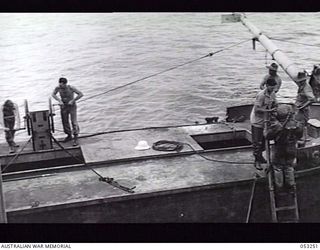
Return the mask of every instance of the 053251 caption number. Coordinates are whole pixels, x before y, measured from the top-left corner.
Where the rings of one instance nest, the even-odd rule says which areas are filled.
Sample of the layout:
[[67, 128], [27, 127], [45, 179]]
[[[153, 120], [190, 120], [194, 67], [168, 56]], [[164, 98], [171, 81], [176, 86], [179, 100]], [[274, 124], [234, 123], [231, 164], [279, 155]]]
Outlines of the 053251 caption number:
[[313, 249], [318, 248], [318, 244], [314, 243], [302, 243], [304, 244], [300, 244], [300, 248], [307, 249]]

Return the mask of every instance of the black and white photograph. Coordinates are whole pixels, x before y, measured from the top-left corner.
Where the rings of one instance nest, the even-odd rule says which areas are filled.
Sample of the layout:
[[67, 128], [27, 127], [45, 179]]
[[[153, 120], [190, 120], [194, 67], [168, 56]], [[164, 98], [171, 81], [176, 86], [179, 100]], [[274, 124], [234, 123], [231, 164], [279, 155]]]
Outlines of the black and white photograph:
[[0, 191], [0, 223], [68, 223], [118, 224], [207, 223], [316, 223], [320, 221], [320, 35], [320, 12], [107, 12], [103, 13], [0, 13], [1, 30], [0, 39], [1, 70], [0, 75], [0, 162], [1, 166]]

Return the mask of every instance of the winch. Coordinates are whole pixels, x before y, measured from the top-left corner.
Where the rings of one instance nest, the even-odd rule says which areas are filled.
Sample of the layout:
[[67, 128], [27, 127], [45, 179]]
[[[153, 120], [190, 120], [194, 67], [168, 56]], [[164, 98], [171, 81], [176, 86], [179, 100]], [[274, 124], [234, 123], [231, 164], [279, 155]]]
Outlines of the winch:
[[55, 116], [54, 107], [52, 103], [51, 98], [49, 98], [49, 110], [44, 110], [34, 111], [30, 112], [29, 109], [27, 100], [24, 101], [25, 113], [24, 120], [25, 118], [25, 126], [27, 130], [28, 135], [31, 135], [32, 139], [33, 149], [35, 151], [53, 149], [52, 135], [55, 131], [54, 126], [54, 121], [53, 117]]

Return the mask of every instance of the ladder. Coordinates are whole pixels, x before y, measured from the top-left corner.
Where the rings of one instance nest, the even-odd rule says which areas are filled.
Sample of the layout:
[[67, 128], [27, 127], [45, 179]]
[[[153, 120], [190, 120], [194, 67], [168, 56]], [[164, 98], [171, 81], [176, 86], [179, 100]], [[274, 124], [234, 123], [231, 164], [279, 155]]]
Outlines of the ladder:
[[275, 188], [274, 181], [274, 171], [273, 166], [269, 163], [268, 176], [268, 185], [270, 197], [270, 204], [271, 208], [272, 222], [277, 223], [299, 223], [299, 215], [297, 198], [296, 189], [296, 184], [289, 190], [283, 190]]
[[[270, 197], [270, 204], [271, 208], [272, 222], [277, 223], [299, 223], [299, 215], [297, 198], [296, 189], [296, 184], [289, 190], [275, 188], [274, 175], [274, 169], [271, 162], [270, 141], [266, 139], [265, 141], [267, 161], [267, 168], [268, 186]], [[268, 112], [265, 115], [265, 127], [267, 130], [270, 119]], [[270, 109], [270, 107], [267, 108]]]

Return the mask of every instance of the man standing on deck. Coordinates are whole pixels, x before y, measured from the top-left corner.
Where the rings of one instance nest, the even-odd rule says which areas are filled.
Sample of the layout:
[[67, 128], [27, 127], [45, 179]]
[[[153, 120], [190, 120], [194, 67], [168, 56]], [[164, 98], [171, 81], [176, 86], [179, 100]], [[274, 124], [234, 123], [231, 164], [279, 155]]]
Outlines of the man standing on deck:
[[[67, 135], [63, 142], [67, 142], [72, 140], [72, 132], [70, 127], [69, 118], [70, 114], [74, 140], [73, 145], [75, 146], [79, 145], [77, 141], [79, 132], [79, 128], [77, 120], [77, 110], [76, 101], [80, 99], [83, 95], [81, 91], [78, 90], [74, 87], [70, 85], [67, 85], [68, 80], [64, 77], [59, 78], [59, 85], [53, 90], [52, 97], [58, 101], [60, 106], [61, 112], [61, 117], [64, 131]], [[60, 99], [57, 95], [58, 91], [60, 95]], [[74, 93], [78, 94], [74, 97]]]
[[18, 146], [14, 141], [15, 131], [20, 128], [20, 119], [18, 105], [14, 103], [10, 100], [6, 100], [4, 104], [1, 106], [0, 111], [0, 125], [5, 132], [5, 138], [9, 146], [9, 153], [13, 153], [17, 150], [15, 150]]
[[277, 93], [281, 87], [282, 81], [278, 74], [277, 75], [278, 65], [275, 63], [273, 63], [269, 66], [265, 66], [269, 69], [269, 73], [266, 75], [264, 77], [261, 83], [260, 84], [260, 89], [264, 89], [265, 85], [266, 85], [266, 81], [269, 79], [274, 79], [276, 82], [275, 93]]
[[309, 105], [314, 101], [314, 97], [313, 92], [310, 86], [307, 82], [308, 77], [306, 73], [304, 72], [299, 72], [297, 76], [296, 84], [297, 83], [298, 84], [298, 88], [296, 100], [295, 104], [297, 108], [296, 116], [296, 120], [300, 122], [303, 126], [304, 128], [304, 132], [302, 145], [305, 144], [307, 133], [306, 128], [307, 130], [307, 123], [309, 119], [309, 115], [310, 111]]
[[320, 102], [320, 65], [314, 65], [314, 69], [313, 69], [309, 83], [311, 88], [312, 88], [315, 98], [317, 102]]
[[[255, 162], [258, 164], [267, 162], [262, 154], [265, 149], [265, 139], [263, 134], [265, 123], [266, 112], [272, 112], [276, 110], [277, 103], [275, 93], [274, 91], [277, 83], [274, 79], [271, 78], [266, 81], [266, 89], [260, 91], [256, 97], [253, 108], [251, 112], [250, 118], [252, 134], [253, 154], [255, 158]], [[256, 163], [257, 169], [258, 167]]]

